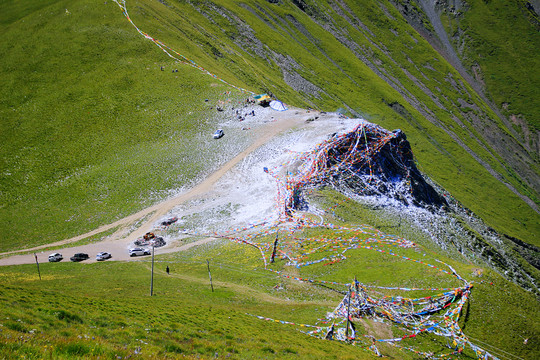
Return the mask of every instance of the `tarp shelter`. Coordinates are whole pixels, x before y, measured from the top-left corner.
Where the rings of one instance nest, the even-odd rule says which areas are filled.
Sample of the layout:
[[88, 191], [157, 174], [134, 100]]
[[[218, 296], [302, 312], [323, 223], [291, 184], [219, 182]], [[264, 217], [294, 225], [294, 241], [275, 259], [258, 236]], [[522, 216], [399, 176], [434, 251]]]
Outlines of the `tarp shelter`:
[[259, 101], [263, 99], [269, 99], [270, 97], [269, 95], [265, 93], [265, 94], [254, 95], [253, 98], [257, 101]]
[[272, 100], [270, 96], [267, 94], [262, 94], [260, 95], [255, 95], [254, 98], [258, 103], [260, 105], [264, 106], [268, 106], [268, 103]]
[[282, 102], [277, 100], [274, 100], [270, 102], [270, 107], [275, 110], [278, 111], [283, 111], [287, 110], [287, 107]]

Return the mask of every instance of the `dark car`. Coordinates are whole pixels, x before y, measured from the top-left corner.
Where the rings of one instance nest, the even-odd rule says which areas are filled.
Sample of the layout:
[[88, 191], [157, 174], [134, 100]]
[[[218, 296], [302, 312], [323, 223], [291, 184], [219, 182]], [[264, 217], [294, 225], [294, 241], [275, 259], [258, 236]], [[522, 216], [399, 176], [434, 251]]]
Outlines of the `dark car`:
[[69, 259], [73, 262], [77, 262], [89, 259], [89, 255], [85, 253], [77, 253]]
[[162, 226], [169, 226], [174, 223], [178, 221], [178, 217], [172, 217], [174, 218], [170, 218], [166, 220], [161, 223]]

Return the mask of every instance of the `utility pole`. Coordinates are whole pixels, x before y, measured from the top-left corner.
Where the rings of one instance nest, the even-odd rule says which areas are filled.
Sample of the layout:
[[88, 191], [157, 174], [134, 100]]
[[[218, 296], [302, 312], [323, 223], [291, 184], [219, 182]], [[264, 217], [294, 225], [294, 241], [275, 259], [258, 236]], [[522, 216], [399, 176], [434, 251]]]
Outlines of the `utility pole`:
[[150, 292], [150, 296], [153, 296], [153, 287], [154, 269], [154, 250], [155, 248], [153, 244], [152, 246], [152, 258], [151, 275], [151, 283]]
[[212, 282], [212, 278], [209, 265], [209, 261], [207, 258], [206, 262], [207, 260], [207, 265], [209, 276], [212, 292], [214, 292], [213, 284]]
[[39, 277], [40, 281], [41, 279], [41, 277], [40, 272], [38, 259], [36, 253], [34, 253], [35, 261], [36, 261], [37, 269]]

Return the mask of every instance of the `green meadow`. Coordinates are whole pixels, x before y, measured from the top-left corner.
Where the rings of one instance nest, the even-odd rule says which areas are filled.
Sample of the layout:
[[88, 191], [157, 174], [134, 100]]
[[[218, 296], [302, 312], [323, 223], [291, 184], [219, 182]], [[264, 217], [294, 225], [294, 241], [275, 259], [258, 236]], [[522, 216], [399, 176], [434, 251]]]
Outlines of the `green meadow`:
[[[13, 1], [4, 2], [0, 24], [4, 35], [0, 47], [3, 59], [0, 68], [3, 93], [0, 97], [1, 132], [7, 140], [0, 145], [1, 165], [1, 222], [6, 231], [0, 247], [5, 250], [43, 244], [76, 235], [123, 217], [166, 198], [172, 191], [194, 184], [215, 168], [218, 148], [206, 141], [220, 119], [213, 107], [220, 101], [234, 101], [246, 95], [191, 67], [175, 62], [133, 28], [114, 2], [98, 3], [82, 0], [77, 2], [52, 1], [36, 5]], [[470, 134], [482, 138], [457, 107], [458, 99], [466, 97], [496, 123], [495, 117], [466, 84], [459, 88], [443, 86], [449, 76], [459, 80], [459, 75], [388, 5], [394, 21], [373, 3], [367, 12], [357, 3], [347, 1], [348, 7], [369, 30], [347, 23], [330, 8], [319, 3], [323, 17], [318, 23], [287, 1], [279, 5], [249, 1], [242, 6], [234, 1], [222, 1], [220, 12], [209, 3], [194, 4], [127, 1], [128, 12], [137, 26], [224, 80], [257, 93], [267, 91], [296, 106], [310, 106], [329, 111], [343, 107], [389, 129], [401, 128], [407, 135], [421, 169], [497, 230], [536, 244], [539, 228], [538, 215], [506, 186], [491, 175], [444, 131], [403, 100], [402, 96], [356, 57], [354, 43], [370, 55], [370, 59], [395, 76], [403, 88], [434, 111], [442, 126], [452, 131], [481, 159], [499, 173], [503, 180], [538, 203], [536, 194], [484, 140], [478, 142]], [[222, 14], [237, 14], [257, 38], [266, 53], [271, 50], [290, 57], [292, 63], [301, 64], [295, 71], [321, 90], [318, 95], [297, 91], [284, 81], [279, 65], [258, 55], [253, 48], [241, 43], [245, 36], [234, 23], [223, 18]], [[347, 48], [322, 27], [334, 23], [346, 30], [354, 44]], [[441, 111], [432, 99], [412, 81], [413, 76], [429, 88], [441, 90], [437, 99], [448, 111]], [[465, 127], [457, 126], [449, 114], [456, 113]], [[388, 104], [400, 104], [404, 110], [397, 114]]]
[[[263, 269], [260, 253], [253, 247], [223, 239], [183, 252], [156, 256], [152, 296], [150, 296], [151, 262], [149, 257], [135, 262], [105, 262], [92, 264], [63, 262], [40, 264], [41, 281], [34, 265], [2, 267], [0, 303], [4, 310], [0, 315], [0, 356], [7, 358], [43, 359], [100, 358], [294, 358], [375, 358], [373, 354], [360, 346], [349, 346], [343, 343], [318, 339], [302, 332], [310, 329], [299, 324], [327, 326], [318, 322], [341, 301], [345, 286], [320, 286], [292, 280]], [[513, 285], [491, 270], [474, 264], [445, 257], [420, 247], [408, 249], [389, 246], [380, 249], [445, 268], [436, 259], [449, 263], [466, 279], [475, 282], [471, 297], [461, 316], [460, 325], [473, 342], [502, 358], [509, 354], [523, 358], [533, 358], [537, 351], [539, 313], [534, 296]], [[289, 276], [346, 283], [356, 278], [367, 286], [432, 287], [453, 287], [461, 285], [454, 277], [418, 263], [368, 249], [346, 251], [346, 259], [330, 265], [323, 263], [299, 268], [291, 267], [280, 257], [268, 267]], [[427, 334], [405, 344], [420, 351], [449, 352], [444, 339]], [[400, 330], [388, 323], [377, 325], [366, 319], [366, 327], [358, 333], [386, 337], [399, 336]], [[330, 230], [307, 229], [295, 235], [307, 239], [362, 236], [354, 231], [337, 233]], [[417, 358], [414, 353], [382, 345], [379, 349], [393, 358]], [[353, 203], [335, 208], [349, 227], [356, 227], [347, 216]], [[408, 292], [372, 289], [372, 296], [392, 295], [411, 296]], [[391, 234], [370, 230], [369, 238], [382, 239], [378, 236]], [[307, 240], [303, 244], [305, 250], [320, 245]], [[428, 296], [435, 292], [415, 291], [413, 296]], [[475, 358], [469, 349], [463, 353], [462, 358]], [[284, 235], [280, 242], [285, 250], [288, 239]], [[315, 258], [326, 255], [322, 252], [312, 254]], [[207, 259], [212, 277], [212, 285], [209, 279]], [[167, 265], [171, 271], [168, 276], [164, 270]], [[273, 320], [295, 324], [284, 324]]]
[[[526, 99], [537, 99], [539, 94], [538, 86], [540, 79], [538, 72], [531, 70], [540, 66], [540, 60], [537, 55], [537, 49], [540, 43], [540, 38], [538, 34], [540, 23], [532, 10], [527, 9], [527, 1], [517, 1], [511, 2], [499, 0], [487, 2], [477, 1], [470, 2], [470, 9], [458, 15], [445, 14], [442, 18], [446, 24], [448, 33], [456, 39], [464, 39], [465, 44], [462, 55], [465, 64], [469, 66], [479, 64], [483, 72], [481, 78], [489, 92], [493, 101], [508, 115], [515, 115], [523, 117], [534, 131], [538, 130], [540, 126], [538, 122], [539, 115], [535, 100], [532, 103]], [[499, 61], [504, 58], [508, 61]], [[505, 107], [501, 106], [506, 103]]]

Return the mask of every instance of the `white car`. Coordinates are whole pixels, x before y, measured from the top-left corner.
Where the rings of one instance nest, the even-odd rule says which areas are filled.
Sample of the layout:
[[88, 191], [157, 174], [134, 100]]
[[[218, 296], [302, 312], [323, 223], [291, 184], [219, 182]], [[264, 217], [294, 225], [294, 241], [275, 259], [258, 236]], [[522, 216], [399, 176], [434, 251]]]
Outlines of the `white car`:
[[133, 248], [128, 250], [131, 257], [138, 256], [150, 255], [151, 254], [150, 250], [141, 248]]
[[48, 260], [50, 262], [58, 262], [62, 260], [63, 258], [62, 254], [58, 253], [54, 253], [49, 255]]
[[218, 139], [224, 136], [224, 131], [222, 129], [218, 129], [218, 131], [217, 129], [213, 136], [214, 139]]
[[113, 256], [110, 253], [106, 252], [101, 252], [96, 255], [96, 260], [99, 261], [103, 261], [107, 259], [109, 259]]

